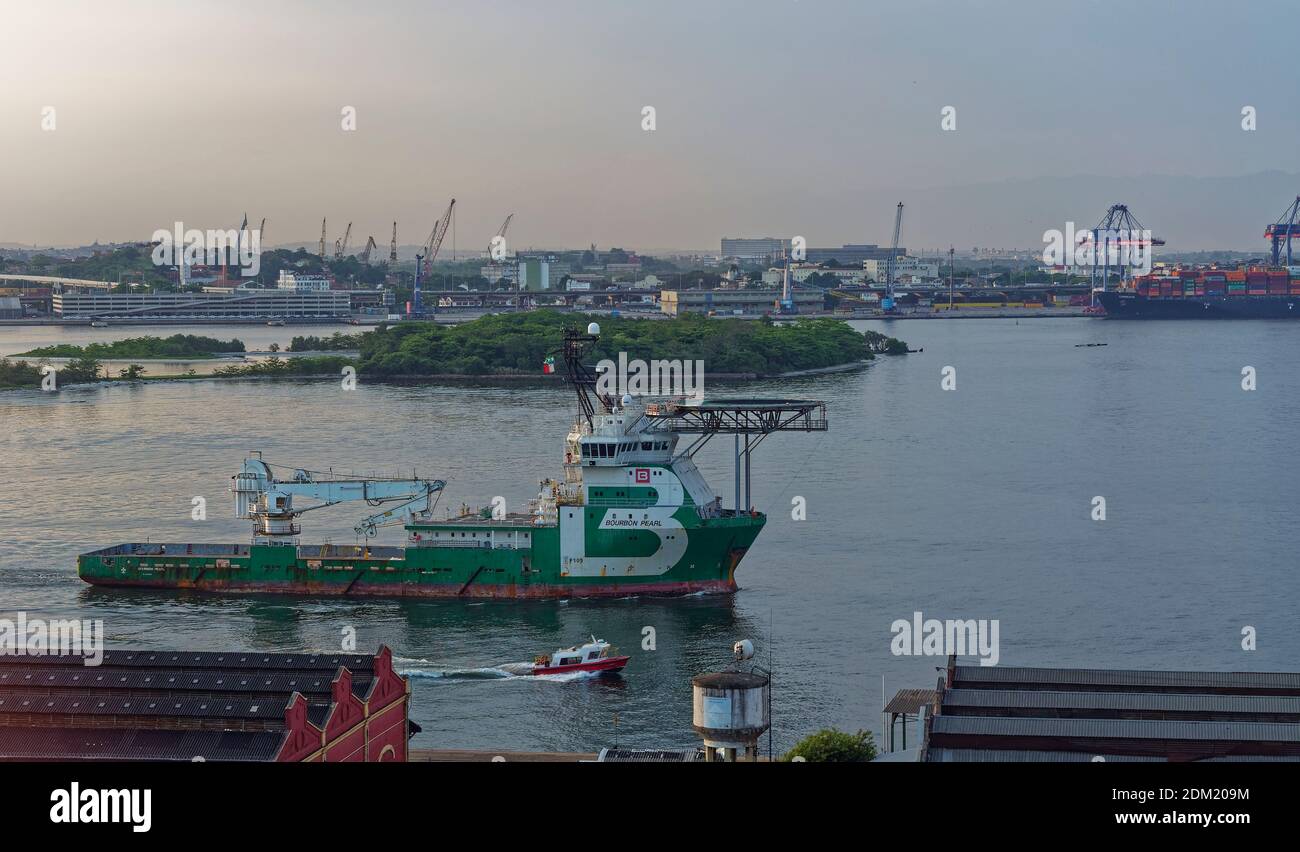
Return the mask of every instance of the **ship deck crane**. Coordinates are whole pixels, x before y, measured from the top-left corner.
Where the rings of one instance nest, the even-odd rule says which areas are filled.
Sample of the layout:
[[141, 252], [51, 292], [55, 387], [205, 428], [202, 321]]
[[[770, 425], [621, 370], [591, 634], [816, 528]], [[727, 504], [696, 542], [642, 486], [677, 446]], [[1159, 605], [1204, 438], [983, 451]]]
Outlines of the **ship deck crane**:
[[1274, 266], [1282, 265], [1283, 247], [1285, 245], [1285, 265], [1289, 267], [1293, 265], [1292, 244], [1292, 237], [1300, 235], [1300, 195], [1295, 200], [1283, 213], [1275, 224], [1268, 226], [1265, 232], [1265, 237], [1271, 240], [1272, 262]]
[[[442, 491], [446, 483], [442, 480], [418, 478], [354, 478], [337, 476], [333, 473], [294, 469], [289, 478], [277, 478], [272, 465], [264, 461], [260, 452], [252, 452], [232, 480], [231, 491], [234, 495], [236, 518], [252, 519], [255, 539], [259, 537], [272, 544], [291, 544], [301, 530], [296, 520], [306, 512], [348, 501], [362, 500], [375, 507], [401, 500], [400, 505], [363, 519], [355, 528], [358, 536], [374, 536], [376, 529], [412, 513], [408, 510], [423, 500], [425, 513], [432, 510], [435, 495]], [[318, 501], [312, 505], [301, 508], [294, 507], [294, 497]]]

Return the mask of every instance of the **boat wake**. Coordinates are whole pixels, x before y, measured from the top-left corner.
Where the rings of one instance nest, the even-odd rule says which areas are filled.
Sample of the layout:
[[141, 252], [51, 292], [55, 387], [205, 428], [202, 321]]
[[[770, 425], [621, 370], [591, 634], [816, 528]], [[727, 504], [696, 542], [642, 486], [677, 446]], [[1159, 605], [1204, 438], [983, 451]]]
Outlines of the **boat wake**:
[[580, 671], [541, 675], [532, 675], [532, 663], [523, 662], [505, 663], [495, 667], [467, 668], [438, 668], [422, 660], [413, 662], [425, 663], [429, 667], [409, 668], [398, 668], [397, 673], [402, 676], [417, 679], [447, 680], [451, 681], [466, 680], [506, 680], [525, 679], [542, 682], [562, 683], [599, 677], [602, 672]]

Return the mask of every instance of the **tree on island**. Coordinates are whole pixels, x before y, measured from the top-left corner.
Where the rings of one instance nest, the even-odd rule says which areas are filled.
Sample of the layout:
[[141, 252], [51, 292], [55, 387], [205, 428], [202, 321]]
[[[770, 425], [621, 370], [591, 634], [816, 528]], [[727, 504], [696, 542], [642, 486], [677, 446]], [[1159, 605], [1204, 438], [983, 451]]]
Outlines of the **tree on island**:
[[140, 364], [129, 364], [126, 368], [119, 370], [119, 377], [124, 380], [131, 381], [139, 380], [146, 370]]

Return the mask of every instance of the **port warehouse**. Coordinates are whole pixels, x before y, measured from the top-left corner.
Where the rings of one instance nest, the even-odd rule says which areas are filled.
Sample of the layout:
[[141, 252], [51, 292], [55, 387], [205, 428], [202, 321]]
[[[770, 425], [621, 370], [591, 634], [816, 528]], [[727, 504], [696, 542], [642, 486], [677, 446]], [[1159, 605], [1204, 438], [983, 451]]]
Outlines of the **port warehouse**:
[[106, 650], [99, 665], [89, 665], [83, 655], [32, 656], [0, 655], [0, 760], [322, 762], [380, 762], [408, 760], [408, 740], [417, 729], [409, 720], [409, 682], [393, 670], [391, 650], [383, 646], [375, 656], [175, 651]]
[[346, 317], [367, 305], [369, 300], [383, 296], [379, 291], [309, 290], [235, 290], [227, 292], [178, 293], [147, 293], [55, 292], [51, 298], [54, 315], [66, 319], [161, 317], [185, 318], [190, 317], [239, 319], [274, 318], [329, 318]]
[[1157, 671], [958, 665], [952, 656], [932, 695], [920, 705], [924, 736], [917, 756], [924, 762], [1019, 762], [1106, 761], [1129, 762], [1192, 761], [1300, 761], [1300, 673]]

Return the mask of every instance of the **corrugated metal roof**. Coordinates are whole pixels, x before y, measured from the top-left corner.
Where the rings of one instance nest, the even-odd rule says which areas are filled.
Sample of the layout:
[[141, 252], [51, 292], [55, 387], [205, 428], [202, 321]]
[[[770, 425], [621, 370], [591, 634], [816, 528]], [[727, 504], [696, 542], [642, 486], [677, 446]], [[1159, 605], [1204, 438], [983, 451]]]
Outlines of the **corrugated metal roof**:
[[[331, 675], [341, 667], [346, 667], [353, 672], [373, 672], [374, 659], [365, 655], [325, 654], [277, 654], [186, 651], [104, 650], [99, 667], [153, 668], [177, 669], [212, 668], [231, 671], [248, 670], [329, 671]], [[97, 666], [85, 666], [84, 654], [61, 655], [26, 655], [19, 657], [0, 657], [0, 667], [11, 665], [69, 666], [92, 668]]]
[[[1093, 762], [1097, 756], [1102, 756], [1107, 763], [1159, 763], [1168, 762], [1166, 757], [1142, 755], [1096, 754], [1087, 752], [1045, 751], [1023, 751], [988, 749], [959, 749], [937, 748], [927, 752], [927, 762], [995, 762], [999, 763], [1014, 762]], [[1197, 763], [1215, 762], [1297, 762], [1300, 758], [1293, 756], [1259, 755], [1240, 755], [1236, 756], [1217, 756], [1198, 759]]]
[[913, 715], [917, 714], [922, 706], [932, 704], [935, 698], [936, 691], [931, 689], [910, 689], [900, 689], [884, 708], [883, 712], [900, 714], [904, 713]]
[[[22, 691], [0, 691], [0, 715], [42, 714], [72, 716], [147, 716], [236, 720], [249, 719], [282, 720], [288, 703], [288, 695], [276, 699], [182, 698], [130, 696], [112, 696], [91, 692], [73, 692], [54, 695]], [[318, 703], [324, 708], [329, 703]]]
[[1269, 722], [1097, 719], [1019, 718], [939, 715], [933, 718], [932, 734], [955, 734], [979, 736], [1092, 738], [1240, 742], [1275, 742], [1300, 743], [1300, 725]]
[[247, 732], [185, 730], [149, 730], [94, 728], [24, 728], [0, 726], [0, 760], [195, 761], [270, 761], [278, 753], [285, 734], [277, 731]]
[[1238, 714], [1294, 714], [1300, 717], [1300, 698], [1272, 696], [1253, 696], [1210, 694], [1108, 692], [1081, 692], [1022, 690], [995, 690], [956, 688], [944, 692], [943, 708], [956, 707], [1034, 709], [1133, 710], [1195, 713]]
[[957, 666], [954, 673], [954, 685], [973, 682], [1039, 684], [1067, 684], [1085, 686], [1155, 687], [1201, 689], [1260, 689], [1293, 690], [1300, 694], [1300, 673], [1284, 672], [1216, 672], [1074, 669], [988, 666]]
[[[315, 670], [248, 672], [217, 671], [209, 669], [137, 669], [118, 667], [44, 666], [36, 665], [0, 666], [0, 689], [76, 689], [141, 690], [175, 692], [201, 691], [211, 693], [288, 693], [298, 690], [306, 696], [330, 694], [335, 672]], [[353, 692], [362, 696], [373, 678], [369, 672], [353, 678]]]

